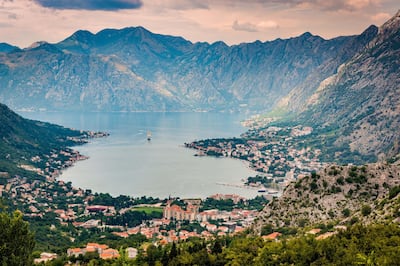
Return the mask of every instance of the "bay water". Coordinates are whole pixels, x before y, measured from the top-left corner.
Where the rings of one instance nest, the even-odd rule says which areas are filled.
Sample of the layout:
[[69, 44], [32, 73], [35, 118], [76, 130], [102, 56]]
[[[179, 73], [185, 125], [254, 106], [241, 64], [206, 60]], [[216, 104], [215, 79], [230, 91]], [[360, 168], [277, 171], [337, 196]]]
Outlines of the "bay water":
[[[84, 155], [89, 156], [88, 160], [80, 161], [70, 168], [64, 170], [59, 179], [72, 182], [73, 186], [85, 189], [90, 189], [94, 192], [109, 193], [114, 196], [123, 194], [135, 197], [148, 196], [163, 198], [170, 197], [193, 198], [197, 197], [204, 198], [216, 193], [231, 194], [236, 194], [249, 198], [257, 196], [257, 190], [242, 187], [244, 178], [257, 174], [248, 168], [245, 162], [229, 158], [196, 157], [196, 151], [184, 147], [184, 143], [206, 138], [237, 137], [246, 130], [239, 122], [246, 117], [235, 114], [215, 113], [76, 113], [54, 112], [25, 112], [20, 114], [27, 118], [49, 122], [77, 129], [108, 132], [110, 137], [94, 139], [82, 146], [72, 147]], [[151, 131], [152, 139], [147, 141], [146, 131]]]

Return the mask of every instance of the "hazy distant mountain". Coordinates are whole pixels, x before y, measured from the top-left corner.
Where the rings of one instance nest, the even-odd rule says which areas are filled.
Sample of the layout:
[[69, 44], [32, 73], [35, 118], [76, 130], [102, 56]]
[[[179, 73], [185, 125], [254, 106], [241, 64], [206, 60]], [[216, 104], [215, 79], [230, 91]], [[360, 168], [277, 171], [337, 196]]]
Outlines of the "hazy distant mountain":
[[[364, 50], [357, 54], [350, 60], [340, 67], [338, 73], [325, 80], [308, 100], [308, 105], [306, 109], [300, 116], [302, 120], [319, 127], [322, 134], [320, 138], [326, 141], [329, 137], [333, 142], [331, 147], [349, 147], [350, 151], [359, 152], [361, 156], [384, 158], [400, 154], [400, 136], [399, 132], [400, 122], [400, 10], [393, 18], [380, 27], [377, 35]], [[328, 153], [337, 158], [344, 156], [340, 151], [336, 153]]]
[[239, 45], [228, 46], [222, 42], [209, 43], [192, 43], [182, 38], [152, 33], [141, 27], [117, 30], [107, 29], [95, 34], [85, 31], [78, 31], [68, 38], [57, 44], [39, 42], [29, 48], [0, 55], [0, 100], [14, 109], [79, 110], [126, 111], [249, 111], [263, 112], [271, 109], [277, 102], [290, 93], [297, 95], [297, 102], [303, 103], [321, 81], [335, 73], [338, 67], [360, 51], [376, 35], [376, 28], [372, 27], [360, 36], [339, 37], [328, 41], [308, 33], [295, 38], [265, 42], [244, 43]]

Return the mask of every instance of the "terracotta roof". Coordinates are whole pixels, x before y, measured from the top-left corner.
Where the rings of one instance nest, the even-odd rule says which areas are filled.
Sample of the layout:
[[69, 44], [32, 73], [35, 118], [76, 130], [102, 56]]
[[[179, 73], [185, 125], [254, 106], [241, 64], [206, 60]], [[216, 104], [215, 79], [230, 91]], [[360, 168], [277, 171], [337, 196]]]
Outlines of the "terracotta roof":
[[321, 229], [317, 228], [313, 229], [312, 229], [306, 233], [310, 234], [314, 234], [313, 235], [320, 233]]
[[329, 232], [325, 233], [317, 237], [316, 236], [316, 240], [320, 240], [328, 238], [338, 233], [336, 232]]
[[86, 251], [89, 252], [96, 252], [97, 251], [97, 247], [92, 246], [88, 246], [87, 248], [86, 246]]
[[109, 249], [102, 250], [104, 251], [100, 254], [100, 258], [104, 259], [108, 259], [117, 258], [119, 257], [119, 252], [117, 250], [109, 248]]
[[283, 234], [279, 233], [280, 232], [274, 232], [270, 234], [265, 236], [262, 236], [263, 239], [275, 240], [276, 239]]

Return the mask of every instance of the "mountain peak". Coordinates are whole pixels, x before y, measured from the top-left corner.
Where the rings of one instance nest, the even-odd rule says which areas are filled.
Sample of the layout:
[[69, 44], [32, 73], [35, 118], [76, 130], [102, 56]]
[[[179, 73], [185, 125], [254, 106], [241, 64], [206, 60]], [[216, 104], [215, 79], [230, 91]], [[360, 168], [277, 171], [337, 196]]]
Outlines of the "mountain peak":
[[33, 43], [26, 49], [34, 49], [46, 44], [48, 44], [48, 42], [44, 41], [38, 41]]
[[384, 35], [396, 33], [400, 28], [400, 9], [394, 16], [382, 25], [379, 29], [379, 33]]
[[93, 37], [94, 35], [94, 34], [87, 30], [79, 30], [75, 32], [70, 38], [73, 38], [79, 40], [86, 40]]
[[313, 36], [310, 32], [306, 31], [308, 32], [304, 32], [301, 36], [300, 34], [300, 37], [307, 38]]

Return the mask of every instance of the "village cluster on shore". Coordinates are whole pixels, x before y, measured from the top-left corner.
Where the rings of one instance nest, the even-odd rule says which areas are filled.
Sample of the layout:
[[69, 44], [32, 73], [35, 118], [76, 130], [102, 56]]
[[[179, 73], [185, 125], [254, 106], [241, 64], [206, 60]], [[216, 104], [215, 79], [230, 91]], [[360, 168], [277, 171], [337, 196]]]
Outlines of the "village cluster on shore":
[[311, 174], [311, 172], [316, 171], [322, 168], [323, 164], [318, 158], [321, 152], [319, 149], [312, 149], [301, 145], [303, 137], [312, 133], [313, 129], [311, 127], [298, 126], [282, 128], [278, 127], [254, 128], [250, 129], [239, 138], [232, 138], [210, 139], [196, 141], [189, 143], [185, 143], [186, 147], [198, 150], [197, 156], [205, 156], [227, 157], [244, 160], [248, 163], [250, 168], [258, 172], [258, 178], [251, 177], [244, 181], [249, 186], [257, 187], [261, 190], [267, 190], [272, 187], [281, 190], [290, 182]]

